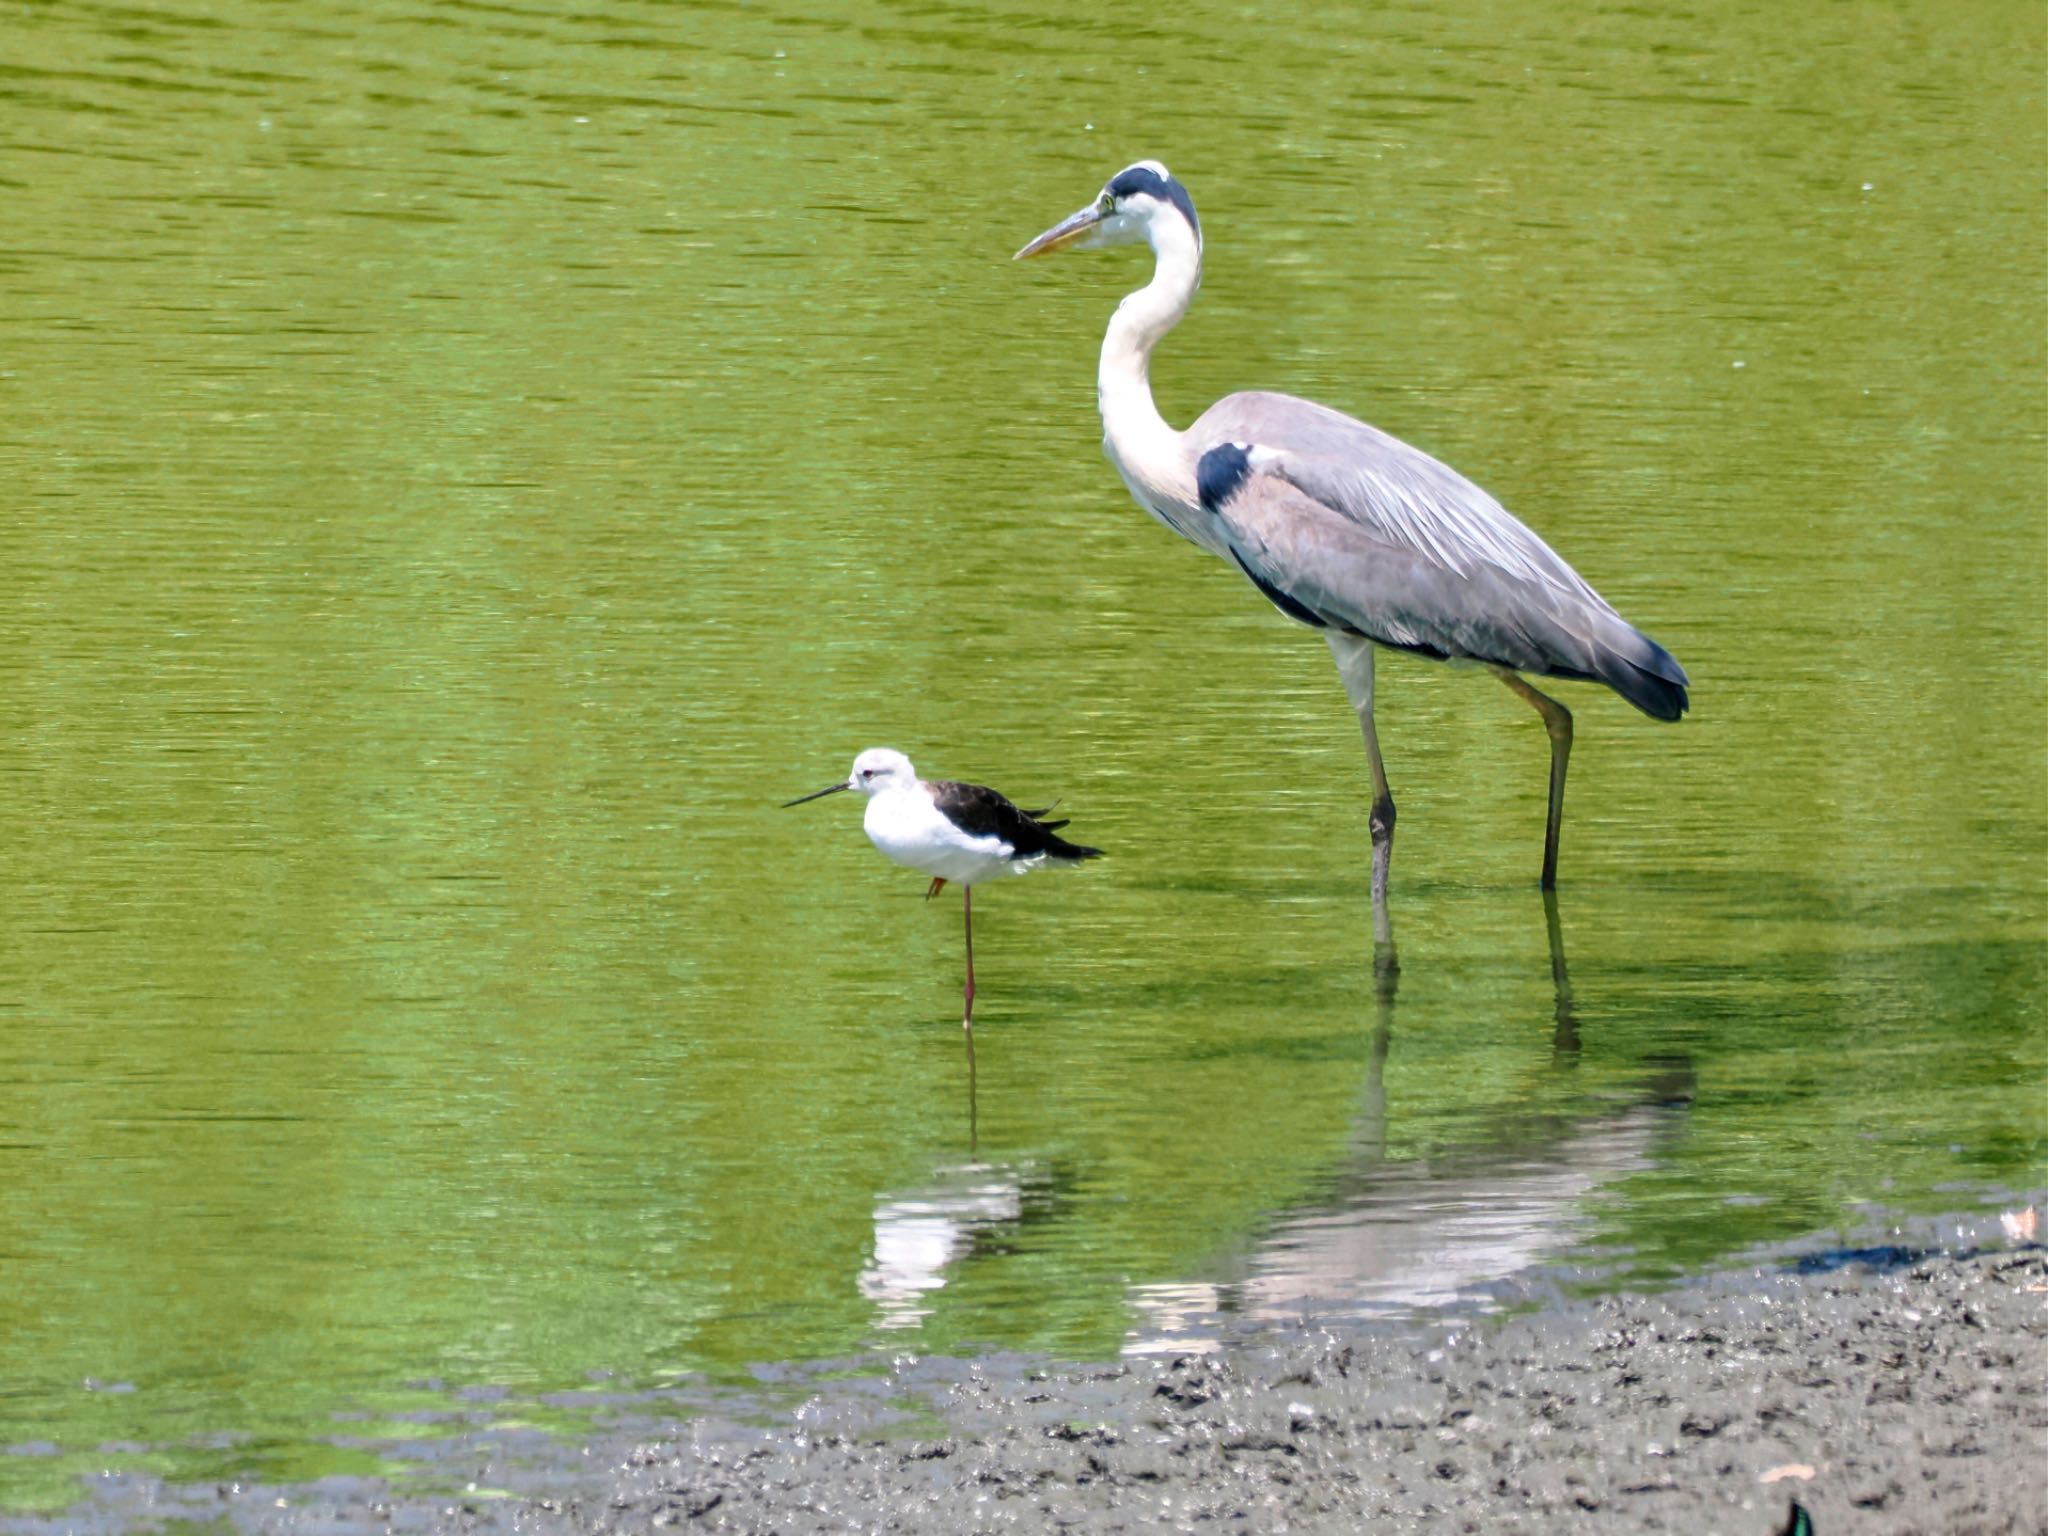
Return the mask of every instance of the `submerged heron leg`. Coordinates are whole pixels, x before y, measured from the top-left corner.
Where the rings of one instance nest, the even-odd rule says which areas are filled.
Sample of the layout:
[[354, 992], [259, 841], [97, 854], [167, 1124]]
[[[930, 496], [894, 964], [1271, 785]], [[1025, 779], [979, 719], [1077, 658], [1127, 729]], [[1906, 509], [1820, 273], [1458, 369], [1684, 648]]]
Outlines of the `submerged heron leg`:
[[1553, 1060], [1564, 1064], [1576, 1064], [1581, 1045], [1564, 947], [1557, 896], [1554, 889], [1544, 889], [1541, 897], [1544, 903], [1554, 991]]
[[1543, 890], [1555, 889], [1565, 781], [1573, 734], [1571, 713], [1563, 704], [1535, 689], [1514, 672], [1505, 668], [1497, 667], [1490, 669], [1513, 691], [1537, 710], [1542, 717], [1552, 748], [1547, 821], [1541, 883]]
[[1377, 737], [1373, 713], [1374, 671], [1373, 643], [1363, 638], [1331, 629], [1326, 636], [1359, 722], [1373, 779], [1374, 797], [1369, 820], [1373, 852], [1371, 890], [1374, 913], [1375, 941], [1384, 958], [1391, 959], [1393, 941], [1387, 903], [1388, 881], [1396, 814]]

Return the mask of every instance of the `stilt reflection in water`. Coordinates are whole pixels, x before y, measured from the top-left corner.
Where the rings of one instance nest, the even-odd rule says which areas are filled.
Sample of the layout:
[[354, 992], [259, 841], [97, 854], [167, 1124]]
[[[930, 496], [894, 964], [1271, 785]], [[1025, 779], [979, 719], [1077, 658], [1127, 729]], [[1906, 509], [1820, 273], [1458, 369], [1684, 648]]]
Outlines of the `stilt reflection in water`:
[[935, 1168], [928, 1179], [912, 1188], [877, 1194], [873, 1218], [874, 1233], [872, 1257], [859, 1276], [859, 1289], [876, 1306], [875, 1326], [889, 1331], [919, 1326], [933, 1309], [931, 1299], [982, 1243], [992, 1241], [1052, 1208], [1052, 1178], [1039, 1163], [971, 1162]]

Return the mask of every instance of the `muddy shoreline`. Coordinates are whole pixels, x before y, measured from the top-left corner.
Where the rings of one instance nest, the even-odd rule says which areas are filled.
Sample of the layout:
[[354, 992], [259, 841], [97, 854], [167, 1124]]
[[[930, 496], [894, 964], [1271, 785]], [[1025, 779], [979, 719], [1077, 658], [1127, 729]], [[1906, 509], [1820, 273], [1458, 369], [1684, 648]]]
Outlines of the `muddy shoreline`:
[[242, 1484], [197, 1489], [111, 1476], [67, 1515], [0, 1521], [0, 1531], [443, 1531], [581, 1533], [650, 1531], [963, 1533], [1013, 1531], [1423, 1532], [1529, 1530], [1777, 1533], [1796, 1495], [1820, 1534], [2039, 1532], [2048, 1528], [2048, 1251], [2006, 1242], [1996, 1217], [1974, 1213], [1939, 1224], [1945, 1247], [1905, 1243], [1821, 1251], [1703, 1277], [1659, 1293], [1560, 1301], [1515, 1317], [1247, 1332], [1204, 1354], [1081, 1365], [1004, 1355], [953, 1361], [902, 1358], [867, 1376], [796, 1372], [759, 1400], [636, 1400], [609, 1430], [574, 1445], [498, 1432], [465, 1446], [474, 1494], [413, 1494], [361, 1479], [282, 1489]]

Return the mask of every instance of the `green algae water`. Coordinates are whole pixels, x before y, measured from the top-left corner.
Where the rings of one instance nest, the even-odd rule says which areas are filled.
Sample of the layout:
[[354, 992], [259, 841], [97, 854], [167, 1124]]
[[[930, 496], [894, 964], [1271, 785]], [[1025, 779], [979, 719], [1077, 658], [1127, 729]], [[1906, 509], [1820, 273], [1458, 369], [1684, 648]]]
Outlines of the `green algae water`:
[[[0, 30], [0, 1508], [58, 1508], [107, 1466], [183, 1478], [403, 1470], [376, 1430], [420, 1437], [467, 1392], [538, 1406], [590, 1383], [730, 1379], [758, 1362], [992, 1347], [1095, 1357], [1198, 1340], [1220, 1315], [1385, 1314], [1470, 1299], [1547, 1263], [1644, 1283], [1874, 1209], [1947, 1210], [2044, 1179], [2048, 857], [2048, 281], [2042, 29], [2032, 6], [1391, 11], [1081, 8], [221, 3], [15, 6]], [[1208, 236], [1205, 292], [1155, 361], [1160, 407], [1180, 425], [1232, 388], [1283, 388], [1350, 410], [1446, 458], [1500, 497], [1692, 672], [1694, 713], [1668, 729], [1567, 684], [1578, 721], [1557, 904], [1537, 893], [1547, 749], [1535, 716], [1489, 679], [1392, 656], [1381, 669], [1381, 732], [1402, 817], [1393, 877], [1399, 976], [1373, 969], [1364, 755], [1325, 647], [1135, 508], [1100, 455], [1092, 373], [1102, 324], [1148, 267], [1130, 252], [1012, 267], [1009, 254], [1138, 156], [1163, 157], [1193, 190]], [[973, 1077], [958, 1031], [959, 909], [871, 851], [848, 802], [778, 810], [872, 745], [1048, 802], [1110, 858], [984, 892]]]

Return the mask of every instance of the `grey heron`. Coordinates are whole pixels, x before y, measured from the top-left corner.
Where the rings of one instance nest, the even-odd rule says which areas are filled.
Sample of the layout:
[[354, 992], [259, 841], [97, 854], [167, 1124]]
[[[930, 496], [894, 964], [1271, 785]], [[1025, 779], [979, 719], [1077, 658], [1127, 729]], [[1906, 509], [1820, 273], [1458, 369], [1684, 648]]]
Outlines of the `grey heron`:
[[842, 791], [858, 791], [868, 797], [863, 829], [876, 848], [892, 861], [932, 876], [926, 899], [937, 895], [950, 880], [962, 887], [966, 950], [963, 1028], [970, 1032], [975, 991], [971, 929], [971, 889], [990, 878], [1024, 875], [1044, 865], [1067, 865], [1102, 856], [1100, 849], [1071, 843], [1057, 835], [1069, 819], [1044, 820], [1052, 808], [1025, 811], [993, 788], [955, 781], [921, 781], [907, 756], [887, 748], [871, 748], [858, 755], [847, 779], [784, 803], [786, 808]]
[[1521, 674], [1601, 682], [1652, 718], [1675, 721], [1688, 709], [1688, 675], [1669, 653], [1626, 621], [1536, 535], [1484, 491], [1433, 457], [1352, 417], [1304, 399], [1265, 391], [1229, 394], [1182, 432], [1167, 424], [1154, 404], [1147, 371], [1154, 346], [1185, 316], [1200, 282], [1203, 238], [1191, 197], [1162, 163], [1146, 159], [1115, 174], [1094, 201], [1027, 243], [1016, 258], [1147, 242], [1156, 257], [1151, 282], [1123, 298], [1108, 326], [1099, 356], [1098, 395], [1107, 455], [1139, 504], [1170, 529], [1233, 564], [1287, 617], [1323, 631], [1360, 724], [1372, 775], [1372, 892], [1381, 939], [1395, 815], [1373, 716], [1375, 649], [1381, 646], [1489, 670], [1541, 715], [1552, 749], [1541, 886], [1554, 889], [1572, 716], [1563, 704], [1530, 685]]

